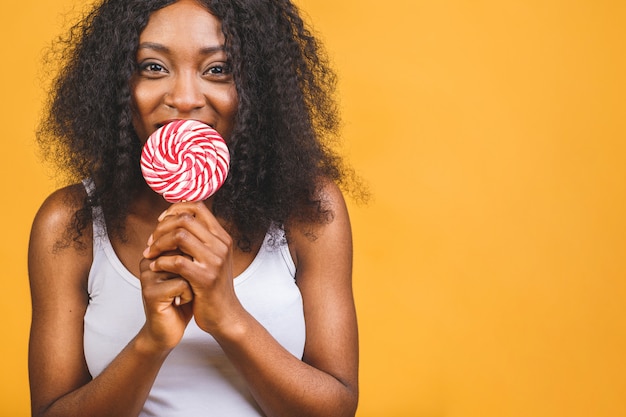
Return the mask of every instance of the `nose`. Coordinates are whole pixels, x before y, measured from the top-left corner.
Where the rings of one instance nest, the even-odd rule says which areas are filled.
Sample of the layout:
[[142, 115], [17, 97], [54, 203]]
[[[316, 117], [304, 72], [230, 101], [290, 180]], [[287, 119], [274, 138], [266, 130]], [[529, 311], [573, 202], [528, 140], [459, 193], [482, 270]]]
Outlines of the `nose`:
[[180, 114], [188, 114], [203, 107], [206, 103], [205, 97], [202, 93], [200, 83], [194, 74], [181, 74], [173, 78], [171, 86], [164, 98], [164, 103], [169, 107], [175, 108]]

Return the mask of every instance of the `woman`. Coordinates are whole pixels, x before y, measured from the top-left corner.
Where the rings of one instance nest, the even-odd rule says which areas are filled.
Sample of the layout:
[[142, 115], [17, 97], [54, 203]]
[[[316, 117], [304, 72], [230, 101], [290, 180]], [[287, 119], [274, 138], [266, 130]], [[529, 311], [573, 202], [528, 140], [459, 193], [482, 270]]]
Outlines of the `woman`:
[[[334, 81], [317, 44], [288, 0], [106, 0], [71, 31], [61, 52], [65, 63], [55, 83], [49, 111], [37, 136], [48, 153], [77, 179], [86, 180], [56, 191], [44, 202], [33, 223], [29, 253], [29, 269], [33, 307], [29, 359], [33, 415], [40, 416], [331, 416], [354, 416], [357, 403], [358, 348], [356, 319], [351, 286], [351, 234], [347, 210], [338, 185], [343, 178], [340, 162], [323, 143], [336, 132], [337, 120], [331, 94]], [[231, 171], [223, 187], [205, 202], [170, 204], [147, 187], [139, 171], [139, 153], [148, 136], [167, 122], [180, 119], [197, 119], [215, 128], [225, 138], [231, 153]]]

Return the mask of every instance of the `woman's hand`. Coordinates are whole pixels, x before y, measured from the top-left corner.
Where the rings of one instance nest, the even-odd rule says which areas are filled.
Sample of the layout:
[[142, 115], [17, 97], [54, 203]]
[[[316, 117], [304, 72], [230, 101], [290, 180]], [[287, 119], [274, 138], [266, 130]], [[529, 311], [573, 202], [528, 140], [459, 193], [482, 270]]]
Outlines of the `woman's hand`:
[[[187, 281], [172, 273], [155, 270], [154, 265], [154, 259], [144, 258], [140, 264], [142, 293], [146, 318], [146, 322], [138, 337], [147, 337], [148, 345], [159, 350], [169, 351], [179, 343], [192, 316], [191, 306], [187, 304], [192, 298], [191, 290]], [[172, 302], [176, 297], [180, 297], [180, 306]], [[180, 255], [179, 253], [164, 253], [163, 256], [173, 256]]]
[[190, 293], [183, 288], [177, 293], [173, 291], [168, 293], [170, 297], [181, 296], [181, 303], [189, 303], [197, 324], [201, 329], [216, 336], [226, 333], [244, 310], [234, 292], [232, 265], [233, 247], [232, 239], [209, 210], [204, 203], [183, 202], [174, 204], [160, 216], [158, 225], [150, 239], [144, 256], [151, 261], [149, 265], [152, 272], [181, 278], [189, 285]]

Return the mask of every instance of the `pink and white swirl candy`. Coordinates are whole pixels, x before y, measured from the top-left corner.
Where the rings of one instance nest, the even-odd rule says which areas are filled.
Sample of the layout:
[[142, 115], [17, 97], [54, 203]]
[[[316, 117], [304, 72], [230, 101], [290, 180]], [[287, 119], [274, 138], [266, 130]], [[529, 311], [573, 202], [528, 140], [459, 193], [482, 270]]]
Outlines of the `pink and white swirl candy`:
[[214, 129], [203, 123], [193, 120], [177, 120], [159, 128], [148, 139], [143, 148], [141, 159], [141, 167], [142, 173], [148, 185], [156, 192], [162, 194], [167, 202], [192, 201], [202, 201], [214, 194], [223, 184], [227, 177], [230, 160], [230, 156], [225, 141]]

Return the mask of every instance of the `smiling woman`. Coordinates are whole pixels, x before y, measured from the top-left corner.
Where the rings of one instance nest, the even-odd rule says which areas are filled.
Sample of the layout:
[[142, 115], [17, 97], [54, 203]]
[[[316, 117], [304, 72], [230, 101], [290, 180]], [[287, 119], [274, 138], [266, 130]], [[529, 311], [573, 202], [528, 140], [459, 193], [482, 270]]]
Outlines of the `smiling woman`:
[[[283, 415], [354, 416], [357, 402], [358, 343], [351, 279], [352, 242], [348, 215], [339, 185], [345, 180], [341, 163], [324, 142], [336, 132], [337, 116], [332, 97], [334, 80], [318, 43], [306, 28], [294, 5], [285, 0], [176, 1], [106, 0], [75, 27], [63, 43], [65, 64], [54, 86], [48, 114], [39, 131], [40, 142], [79, 182], [53, 193], [41, 207], [32, 227], [29, 264], [33, 310], [29, 357], [33, 416], [126, 416]], [[139, 153], [149, 134], [175, 120], [196, 120], [212, 127], [225, 139], [231, 154], [231, 169], [223, 187], [205, 201], [170, 204], [146, 185], [140, 174]]]

